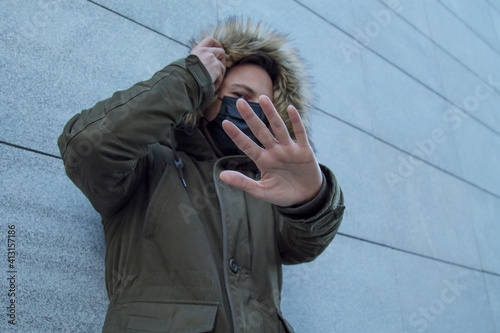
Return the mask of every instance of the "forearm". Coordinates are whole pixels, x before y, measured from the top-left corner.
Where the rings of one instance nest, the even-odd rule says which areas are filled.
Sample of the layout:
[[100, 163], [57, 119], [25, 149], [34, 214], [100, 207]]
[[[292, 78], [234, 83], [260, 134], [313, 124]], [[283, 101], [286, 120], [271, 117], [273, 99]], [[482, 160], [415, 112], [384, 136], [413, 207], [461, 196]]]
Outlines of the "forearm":
[[136, 183], [136, 178], [140, 176], [138, 164], [148, 152], [149, 146], [165, 136], [170, 125], [178, 123], [184, 114], [204, 107], [210, 100], [213, 93], [213, 86], [210, 77], [197, 57], [191, 56], [178, 60], [155, 74], [150, 80], [138, 83], [129, 89], [117, 92], [109, 99], [99, 102], [91, 109], [85, 110], [71, 119], [65, 127], [58, 142], [68, 175], [92, 202], [92, 195], [119, 201]]
[[279, 246], [281, 255], [284, 263], [291, 264], [312, 261], [331, 243], [341, 223], [345, 207], [342, 192], [332, 172], [327, 168], [322, 165], [323, 182], [321, 190], [313, 200], [303, 205], [296, 207], [279, 207], [277, 210], [284, 220], [280, 223], [279, 234]]

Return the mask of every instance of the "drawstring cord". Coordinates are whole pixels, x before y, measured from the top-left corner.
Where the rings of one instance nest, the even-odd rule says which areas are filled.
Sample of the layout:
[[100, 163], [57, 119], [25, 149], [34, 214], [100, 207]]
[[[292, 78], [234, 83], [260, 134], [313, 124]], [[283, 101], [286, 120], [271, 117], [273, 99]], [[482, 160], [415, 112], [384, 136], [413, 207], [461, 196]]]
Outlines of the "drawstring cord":
[[180, 157], [178, 155], [176, 149], [177, 146], [173, 130], [174, 125], [172, 124], [169, 129], [169, 131], [174, 157], [174, 163], [184, 187], [186, 188], [187, 186], [183, 176], [183, 172], [182, 170], [184, 166], [182, 161]]

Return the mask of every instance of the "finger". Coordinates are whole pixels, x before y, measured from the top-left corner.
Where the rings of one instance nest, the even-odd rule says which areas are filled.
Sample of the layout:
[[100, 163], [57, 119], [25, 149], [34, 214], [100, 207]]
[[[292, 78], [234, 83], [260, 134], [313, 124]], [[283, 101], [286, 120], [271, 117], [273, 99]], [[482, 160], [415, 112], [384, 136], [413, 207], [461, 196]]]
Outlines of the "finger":
[[223, 128], [226, 133], [242, 152], [246, 154], [249, 158], [255, 161], [262, 150], [255, 142], [246, 135], [235, 125], [228, 120], [224, 120], [222, 124]]
[[306, 146], [307, 145], [309, 145], [309, 142], [305, 128], [305, 127], [297, 110], [294, 106], [290, 105], [287, 109], [289, 115], [291, 120], [296, 139], [298, 144]]
[[220, 179], [224, 182], [234, 187], [247, 192], [251, 194], [256, 192], [259, 187], [257, 181], [251, 179], [239, 172], [230, 170], [225, 170], [220, 173]]
[[205, 38], [196, 46], [208, 47], [212, 47], [223, 48], [223, 45], [218, 41], [212, 37], [210, 36], [209, 36]]
[[226, 64], [225, 55], [220, 62], [221, 76], [223, 78], [225, 77], [226, 69]]
[[219, 60], [218, 63], [218, 68], [219, 70], [218, 75], [214, 82], [214, 86], [216, 92], [217, 91], [225, 77], [226, 68]]
[[277, 143], [276, 139], [273, 136], [269, 130], [259, 117], [255, 113], [245, 100], [239, 99], [237, 102], [237, 108], [239, 112], [249, 127], [252, 132], [262, 145], [266, 148], [270, 148]]
[[219, 88], [222, 83], [224, 77], [225, 76], [221, 73], [214, 82], [214, 91], [217, 92]]
[[213, 53], [216, 57], [219, 60], [225, 64], [225, 60], [226, 56], [225, 50], [223, 48], [213, 47], [209, 47], [205, 48], [207, 51]]
[[275, 138], [282, 144], [288, 144], [292, 142], [287, 128], [283, 120], [279, 114], [276, 110], [272, 102], [268, 96], [262, 95], [259, 98], [259, 102], [266, 116], [273, 131]]

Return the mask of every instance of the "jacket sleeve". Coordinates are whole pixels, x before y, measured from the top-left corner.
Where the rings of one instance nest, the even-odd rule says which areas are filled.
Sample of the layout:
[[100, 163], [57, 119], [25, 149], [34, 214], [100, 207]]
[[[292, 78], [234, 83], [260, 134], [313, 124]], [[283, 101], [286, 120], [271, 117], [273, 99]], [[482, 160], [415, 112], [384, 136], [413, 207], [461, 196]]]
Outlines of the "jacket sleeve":
[[295, 207], [276, 207], [279, 214], [278, 223], [278, 248], [284, 264], [297, 264], [311, 261], [321, 254], [331, 242], [336, 234], [342, 220], [345, 207], [344, 204], [343, 194], [339, 186], [333, 173], [327, 167], [320, 165], [323, 175], [323, 182], [321, 190], [313, 200], [303, 205]]
[[186, 58], [178, 60], [155, 74], [150, 80], [138, 83], [126, 90], [115, 92], [111, 98], [99, 102], [92, 108], [75, 115], [66, 125], [58, 140], [58, 144], [64, 163], [67, 175], [88, 198], [96, 210], [105, 218], [115, 214], [131, 196], [141, 179], [146, 156], [150, 145], [165, 137], [170, 124], [177, 124], [185, 113], [206, 107], [211, 100], [214, 88], [209, 74], [197, 56], [190, 55]]

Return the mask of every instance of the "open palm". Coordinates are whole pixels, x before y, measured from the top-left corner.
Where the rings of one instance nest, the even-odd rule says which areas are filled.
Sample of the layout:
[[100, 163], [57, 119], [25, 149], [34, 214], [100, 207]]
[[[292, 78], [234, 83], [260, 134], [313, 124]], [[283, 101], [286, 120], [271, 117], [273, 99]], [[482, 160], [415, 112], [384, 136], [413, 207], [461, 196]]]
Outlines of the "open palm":
[[280, 206], [290, 206], [304, 203], [314, 198], [320, 190], [322, 183], [322, 174], [313, 151], [309, 143], [304, 126], [297, 111], [293, 106], [289, 106], [287, 110], [291, 119], [297, 142], [292, 140], [284, 123], [268, 96], [259, 96], [259, 102], [271, 126], [274, 136], [243, 99], [238, 100], [237, 107], [241, 115], [264, 148], [259, 147], [256, 143], [242, 132], [228, 120], [223, 121], [223, 127], [228, 135], [242, 151], [254, 161], [261, 172], [261, 179], [257, 181], [249, 178], [236, 171], [223, 171], [220, 176], [221, 180], [235, 187], [245, 191], [255, 197]]

